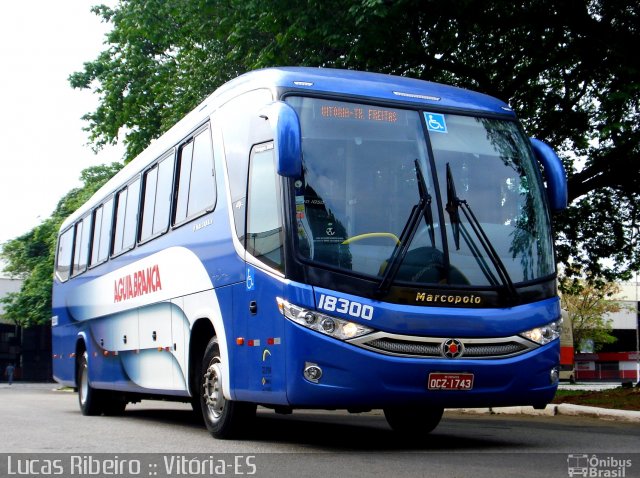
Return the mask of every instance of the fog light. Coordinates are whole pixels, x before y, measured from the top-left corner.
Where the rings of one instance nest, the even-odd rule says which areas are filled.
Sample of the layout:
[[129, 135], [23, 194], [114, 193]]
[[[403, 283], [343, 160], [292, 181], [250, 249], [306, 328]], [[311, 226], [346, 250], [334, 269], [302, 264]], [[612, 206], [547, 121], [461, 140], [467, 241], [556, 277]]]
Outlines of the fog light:
[[555, 384], [559, 382], [559, 369], [556, 367], [555, 367], [551, 369], [550, 374], [550, 378], [551, 384]]
[[313, 363], [306, 362], [303, 374], [306, 379], [314, 383], [318, 383], [322, 375], [322, 370], [317, 364]]

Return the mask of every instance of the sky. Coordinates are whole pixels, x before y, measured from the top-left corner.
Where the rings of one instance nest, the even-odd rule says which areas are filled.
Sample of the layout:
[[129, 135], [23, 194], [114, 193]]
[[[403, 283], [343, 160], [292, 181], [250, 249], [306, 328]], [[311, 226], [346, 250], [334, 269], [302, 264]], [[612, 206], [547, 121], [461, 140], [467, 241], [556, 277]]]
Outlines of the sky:
[[58, 202], [69, 190], [80, 185], [80, 172], [87, 167], [121, 160], [124, 150], [122, 146], [109, 147], [96, 155], [88, 144], [88, 133], [82, 129], [88, 125], [81, 118], [84, 114], [95, 110], [99, 97], [88, 90], [73, 90], [67, 80], [71, 73], [82, 70], [83, 63], [95, 59], [105, 47], [104, 42], [109, 26], [89, 10], [95, 4], [115, 5], [115, 0], [24, 0], [18, 1], [0, 0], [0, 145], [0, 244], [27, 232], [51, 215]]

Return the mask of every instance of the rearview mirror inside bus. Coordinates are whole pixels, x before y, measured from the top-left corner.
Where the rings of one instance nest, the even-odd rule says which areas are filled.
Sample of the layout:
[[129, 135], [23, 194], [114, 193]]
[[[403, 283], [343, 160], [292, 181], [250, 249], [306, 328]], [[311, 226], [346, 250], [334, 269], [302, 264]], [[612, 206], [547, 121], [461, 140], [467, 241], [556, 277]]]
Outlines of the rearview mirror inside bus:
[[547, 195], [550, 207], [553, 212], [559, 212], [567, 208], [568, 202], [568, 193], [566, 175], [563, 165], [561, 161], [553, 149], [547, 144], [535, 138], [529, 138], [535, 155], [537, 159], [543, 166], [547, 187]]
[[299, 120], [297, 114], [294, 109], [284, 102], [275, 102], [268, 106], [264, 113], [269, 120], [274, 132], [275, 147], [277, 154], [277, 171], [279, 175], [287, 177], [298, 178], [302, 176], [301, 133]]

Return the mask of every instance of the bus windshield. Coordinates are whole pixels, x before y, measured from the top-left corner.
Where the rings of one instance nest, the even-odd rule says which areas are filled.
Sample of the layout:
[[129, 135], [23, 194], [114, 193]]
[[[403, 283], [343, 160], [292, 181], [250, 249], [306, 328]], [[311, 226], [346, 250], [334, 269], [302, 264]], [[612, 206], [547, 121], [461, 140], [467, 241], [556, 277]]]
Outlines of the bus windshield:
[[295, 183], [296, 222], [299, 254], [305, 259], [324, 267], [337, 269], [383, 281], [390, 275], [387, 268], [393, 265], [392, 281], [421, 287], [437, 285], [500, 287], [534, 280], [553, 274], [555, 268], [551, 240], [549, 215], [542, 197], [544, 192], [528, 142], [515, 121], [409, 110], [312, 98], [290, 97], [286, 100], [299, 114], [303, 138], [303, 177]]

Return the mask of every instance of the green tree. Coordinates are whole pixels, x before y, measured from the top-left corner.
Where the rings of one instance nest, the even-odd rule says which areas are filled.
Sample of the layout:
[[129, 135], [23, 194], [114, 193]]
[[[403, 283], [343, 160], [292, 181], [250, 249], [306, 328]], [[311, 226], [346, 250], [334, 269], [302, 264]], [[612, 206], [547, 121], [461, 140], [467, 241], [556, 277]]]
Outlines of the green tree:
[[93, 166], [82, 171], [81, 176], [82, 186], [72, 190], [61, 199], [51, 216], [27, 233], [3, 244], [0, 255], [7, 263], [5, 270], [9, 275], [24, 280], [20, 292], [11, 293], [0, 300], [4, 304], [5, 318], [19, 326], [26, 327], [35, 324], [47, 323], [51, 316], [51, 289], [58, 230], [65, 219], [92, 196], [103, 184], [122, 168], [121, 164], [113, 163], [109, 165]]
[[612, 320], [607, 315], [621, 311], [621, 306], [612, 298], [621, 291], [619, 286], [614, 283], [598, 281], [570, 280], [564, 279], [563, 285], [566, 292], [561, 295], [562, 308], [566, 310], [573, 331], [574, 349], [579, 352], [586, 340], [593, 340], [595, 350], [599, 350], [604, 344], [614, 343], [617, 339], [612, 335]]
[[97, 149], [124, 136], [129, 160], [225, 81], [245, 71], [276, 65], [300, 65], [368, 70], [444, 82], [485, 92], [509, 102], [523, 120], [528, 133], [551, 144], [560, 152], [568, 173], [571, 208], [556, 218], [558, 259], [567, 265], [567, 273], [576, 275], [584, 271], [610, 279], [629, 277], [629, 271], [640, 269], [640, 248], [636, 247], [640, 212], [640, 120], [640, 58], [630, 45], [640, 44], [640, 4], [635, 0], [527, 0], [523, 3], [504, 0], [462, 0], [454, 2], [418, 0], [122, 0], [116, 8], [94, 7], [94, 11], [114, 27], [107, 38], [105, 51], [69, 78], [73, 87], [94, 89], [100, 97], [99, 107], [85, 116], [91, 140]]

